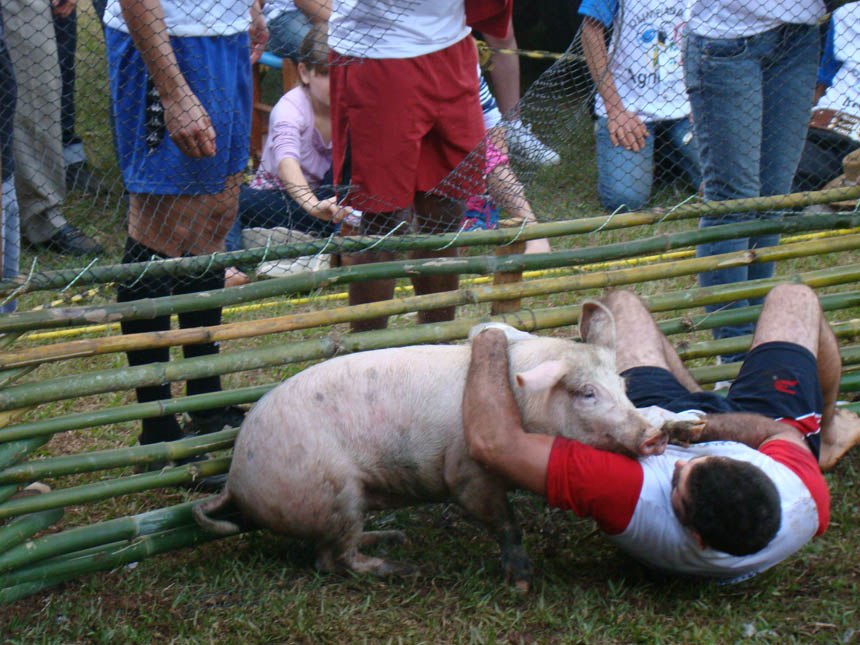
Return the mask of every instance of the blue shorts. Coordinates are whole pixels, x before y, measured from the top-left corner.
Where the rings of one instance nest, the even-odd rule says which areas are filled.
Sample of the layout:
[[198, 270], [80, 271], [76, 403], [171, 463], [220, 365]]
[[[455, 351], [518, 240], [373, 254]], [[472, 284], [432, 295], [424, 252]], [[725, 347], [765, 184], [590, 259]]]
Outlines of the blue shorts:
[[674, 412], [695, 409], [706, 413], [751, 412], [789, 423], [803, 434], [817, 459], [820, 447], [820, 421], [823, 402], [815, 356], [805, 348], [789, 342], [770, 342], [758, 346], [749, 353], [726, 397], [711, 391], [689, 392], [670, 371], [660, 367], [644, 366], [626, 370], [621, 374], [626, 380], [628, 397], [638, 407], [656, 405]]
[[110, 83], [119, 164], [127, 190], [132, 193], [174, 195], [217, 194], [224, 190], [227, 177], [244, 171], [248, 165], [252, 95], [249, 37], [247, 32], [229, 36], [170, 38], [183, 75], [209, 115], [216, 134], [216, 156], [198, 159], [185, 156], [173, 142], [165, 128], [162, 107], [141, 56], [127, 33], [107, 27], [106, 38]]

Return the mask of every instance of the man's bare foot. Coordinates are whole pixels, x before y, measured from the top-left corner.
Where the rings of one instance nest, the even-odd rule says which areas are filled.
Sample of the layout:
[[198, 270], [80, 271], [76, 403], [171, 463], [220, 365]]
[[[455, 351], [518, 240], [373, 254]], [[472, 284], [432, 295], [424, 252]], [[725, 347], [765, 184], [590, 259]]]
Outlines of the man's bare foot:
[[822, 441], [819, 459], [819, 464], [822, 471], [827, 472], [831, 471], [842, 456], [856, 445], [860, 444], [860, 416], [845, 409], [836, 409], [834, 416], [829, 428], [823, 429], [821, 435]]

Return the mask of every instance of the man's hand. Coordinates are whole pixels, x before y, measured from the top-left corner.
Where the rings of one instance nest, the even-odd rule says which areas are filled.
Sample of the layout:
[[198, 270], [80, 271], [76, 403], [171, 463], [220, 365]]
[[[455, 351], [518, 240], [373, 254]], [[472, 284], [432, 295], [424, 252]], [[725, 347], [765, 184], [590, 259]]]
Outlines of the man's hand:
[[75, 11], [77, 0], [51, 0], [52, 13], [55, 17], [66, 18], [72, 14]]
[[194, 158], [213, 157], [216, 153], [216, 134], [208, 113], [194, 93], [183, 83], [184, 89], [178, 92], [176, 97], [163, 98], [162, 102], [165, 112], [165, 124], [170, 137], [184, 155]]

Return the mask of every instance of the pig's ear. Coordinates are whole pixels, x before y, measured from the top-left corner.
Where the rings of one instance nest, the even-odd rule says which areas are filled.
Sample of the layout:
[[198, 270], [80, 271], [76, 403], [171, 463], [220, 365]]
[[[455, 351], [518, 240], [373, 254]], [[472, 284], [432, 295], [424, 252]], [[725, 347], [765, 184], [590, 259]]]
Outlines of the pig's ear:
[[515, 374], [515, 381], [518, 386], [530, 392], [534, 392], [545, 391], [553, 387], [560, 382], [567, 372], [568, 368], [565, 363], [559, 360], [552, 360], [544, 362], [529, 370]]
[[615, 322], [612, 314], [606, 306], [596, 300], [587, 300], [583, 302], [579, 326], [581, 338], [588, 343], [598, 345], [614, 351], [616, 346]]

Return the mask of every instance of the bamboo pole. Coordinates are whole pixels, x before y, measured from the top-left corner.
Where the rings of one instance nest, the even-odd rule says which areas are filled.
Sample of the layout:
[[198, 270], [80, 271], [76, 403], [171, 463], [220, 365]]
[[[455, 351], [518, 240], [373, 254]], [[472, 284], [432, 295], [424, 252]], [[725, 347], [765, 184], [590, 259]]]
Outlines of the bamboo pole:
[[144, 403], [139, 403], [82, 413], [76, 413], [30, 422], [23, 423], [0, 429], [0, 443], [16, 440], [55, 434], [59, 432], [96, 427], [104, 425], [186, 412], [191, 412], [254, 402], [278, 383], [272, 383], [256, 386]]
[[796, 216], [788, 218], [760, 220], [658, 236], [620, 243], [542, 254], [508, 256], [504, 258], [482, 256], [376, 263], [303, 273], [288, 277], [261, 281], [233, 288], [90, 307], [77, 307], [11, 314], [0, 319], [0, 332], [32, 330], [150, 318], [185, 311], [194, 311], [283, 295], [287, 293], [312, 291], [320, 288], [373, 279], [465, 273], [488, 274], [500, 271], [516, 271], [571, 266], [670, 250], [718, 240], [775, 233], [784, 233], [860, 225], [860, 214], [837, 214]]
[[4, 519], [22, 514], [87, 503], [127, 494], [163, 487], [172, 487], [194, 483], [199, 479], [226, 472], [229, 467], [230, 459], [225, 457], [208, 460], [171, 468], [167, 468], [160, 472], [147, 473], [105, 481], [101, 481], [24, 498], [12, 499], [0, 505], [0, 519]]
[[19, 545], [38, 532], [47, 528], [61, 519], [64, 512], [62, 508], [45, 511], [20, 516], [0, 527], [0, 555]]
[[232, 447], [239, 428], [231, 428], [204, 435], [185, 438], [180, 440], [139, 446], [90, 452], [29, 461], [0, 471], [0, 484], [6, 484], [27, 482], [45, 478], [69, 475], [128, 466], [141, 466], [159, 462], [169, 462], [208, 452]]
[[[191, 508], [195, 501], [190, 501], [181, 504], [89, 525], [64, 530], [60, 533], [49, 534], [26, 542], [8, 550], [0, 549], [0, 573], [14, 570], [44, 560], [116, 542], [132, 540], [151, 534], [192, 524]], [[237, 517], [236, 512], [229, 517]]]
[[322, 253], [341, 253], [365, 249], [370, 244], [379, 249], [395, 251], [437, 248], [450, 245], [465, 246], [506, 244], [515, 239], [529, 240], [563, 235], [584, 234], [636, 225], [642, 225], [693, 218], [708, 215], [713, 216], [735, 212], [759, 212], [797, 209], [809, 205], [854, 199], [860, 196], [860, 188], [853, 187], [833, 190], [713, 202], [684, 204], [668, 209], [655, 209], [630, 213], [605, 215], [577, 220], [537, 224], [514, 230], [501, 229], [429, 236], [396, 236], [381, 240], [377, 238], [337, 238], [258, 249], [166, 260], [155, 263], [142, 263], [91, 267], [82, 272], [78, 269], [43, 272], [26, 278], [0, 281], [0, 294], [62, 288], [73, 279], [81, 286], [134, 279], [146, 268], [149, 275], [179, 275], [235, 266], [252, 266], [266, 259], [275, 259]]
[[188, 525], [148, 535], [128, 542], [121, 542], [78, 557], [58, 558], [54, 561], [41, 563], [13, 571], [0, 576], [0, 600], [15, 597], [15, 589], [22, 585], [36, 583], [58, 583], [87, 573], [114, 568], [165, 552], [192, 546], [219, 538], [218, 536], [204, 531], [195, 525]]
[[832, 240], [815, 240], [757, 250], [754, 255], [744, 252], [655, 264], [648, 267], [621, 269], [608, 273], [593, 273], [591, 278], [548, 278], [522, 283], [477, 287], [465, 290], [405, 298], [351, 307], [341, 307], [318, 312], [296, 314], [258, 321], [226, 324], [212, 327], [146, 333], [95, 339], [78, 340], [0, 353], [0, 367], [30, 366], [45, 362], [117, 352], [195, 343], [231, 340], [369, 318], [431, 308], [489, 301], [506, 300], [516, 301], [520, 298], [569, 290], [572, 281], [607, 287], [604, 276], [613, 275], [617, 285], [618, 276], [635, 275], [639, 281], [697, 273], [719, 267], [744, 265], [754, 261], [775, 261], [812, 253], [827, 253], [860, 248], [860, 234]]
[[[461, 321], [432, 326], [345, 335], [330, 334], [322, 338], [275, 347], [266, 347], [236, 352], [139, 366], [132, 368], [119, 368], [25, 384], [0, 390], [0, 410], [17, 408], [61, 399], [102, 393], [117, 390], [274, 366], [292, 362], [330, 357], [338, 353], [415, 343], [447, 341], [465, 337], [471, 324]], [[759, 250], [751, 258], [745, 253], [681, 261], [671, 266], [661, 266], [654, 272], [651, 267], [634, 269], [636, 282], [648, 281], [673, 274], [683, 262], [696, 263], [697, 271], [716, 266], [727, 266], [730, 261], [766, 261], [798, 255], [799, 249], [820, 248], [827, 253], [838, 247], [855, 249], [860, 243], [860, 236], [846, 236], [835, 240], [816, 240], [783, 247], [769, 247]], [[536, 282], [561, 281], [558, 286], [570, 290], [588, 284], [588, 288], [617, 286], [624, 270], [601, 274], [590, 274], [569, 278], [551, 278], [521, 285], [506, 285], [485, 288], [517, 293], [538, 288]], [[426, 297], [435, 304], [450, 296], [434, 294]], [[542, 287], [539, 293], [546, 293], [548, 288]], [[731, 260], [728, 256], [739, 256]]]

